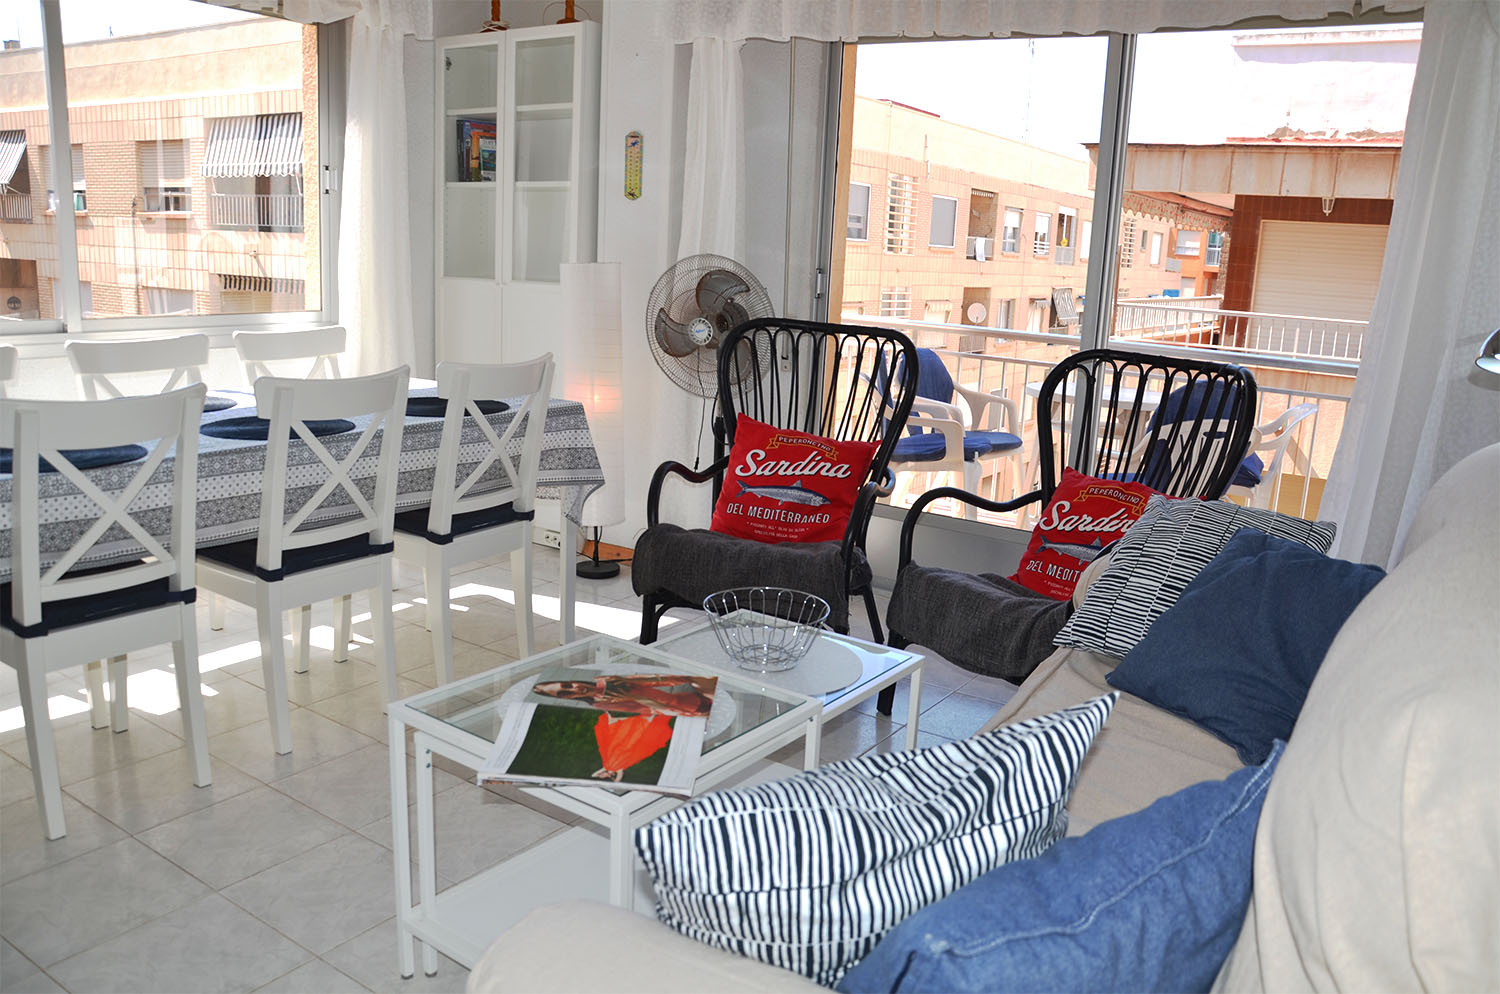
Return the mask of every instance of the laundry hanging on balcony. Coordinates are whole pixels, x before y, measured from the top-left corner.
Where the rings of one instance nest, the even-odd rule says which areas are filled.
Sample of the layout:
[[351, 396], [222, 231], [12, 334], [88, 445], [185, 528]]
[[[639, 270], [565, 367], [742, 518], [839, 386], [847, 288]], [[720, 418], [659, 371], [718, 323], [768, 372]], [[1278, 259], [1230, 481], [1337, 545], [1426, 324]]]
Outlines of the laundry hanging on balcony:
[[293, 112], [212, 119], [201, 169], [202, 176], [222, 178], [263, 176], [292, 176], [301, 174], [303, 159], [302, 114]]

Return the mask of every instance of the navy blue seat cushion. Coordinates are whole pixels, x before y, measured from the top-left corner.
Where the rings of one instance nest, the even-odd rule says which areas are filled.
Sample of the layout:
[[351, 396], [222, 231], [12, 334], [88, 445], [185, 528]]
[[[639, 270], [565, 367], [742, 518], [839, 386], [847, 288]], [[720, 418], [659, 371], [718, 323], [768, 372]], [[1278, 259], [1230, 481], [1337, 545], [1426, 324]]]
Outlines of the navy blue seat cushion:
[[260, 579], [273, 582], [293, 574], [365, 557], [384, 554], [393, 551], [393, 542], [380, 545], [371, 543], [365, 534], [327, 543], [283, 551], [281, 569], [265, 571], [256, 565], [257, 540], [253, 539], [227, 544], [198, 548], [198, 556], [243, 572], [252, 573]]
[[1240, 464], [1231, 480], [1231, 486], [1253, 487], [1259, 484], [1263, 478], [1264, 464], [1258, 455], [1251, 453]]
[[[144, 458], [148, 453], [145, 447], [135, 444], [72, 450], [60, 450], [62, 455], [77, 469], [83, 470], [127, 463]], [[0, 473], [12, 473], [13, 450], [0, 447]], [[54, 473], [58, 470], [43, 458], [40, 462], [40, 473]]]
[[[896, 443], [891, 457], [893, 461], [904, 462], [937, 461], [944, 458], [946, 453], [946, 439], [939, 433], [934, 431], [921, 434], [901, 437]], [[964, 441], [964, 459], [968, 462], [988, 453], [991, 449], [990, 444], [981, 438], [966, 434]]]
[[[409, 417], [445, 417], [448, 399], [434, 396], [409, 397], [404, 414]], [[474, 402], [482, 414], [489, 415], [509, 410], [509, 405], [503, 401], [491, 400], [478, 400]], [[466, 411], [465, 416], [472, 416]]]
[[1017, 436], [1007, 432], [983, 430], [974, 430], [965, 433], [966, 447], [969, 440], [974, 439], [984, 442], [989, 446], [989, 452], [1005, 451], [1018, 448], [1022, 445], [1022, 440]]
[[203, 409], [204, 413], [210, 413], [228, 409], [236, 406], [237, 402], [234, 398], [211, 395], [205, 398]]
[[1284, 744], [1278, 742], [1265, 764], [1236, 771], [1224, 780], [1194, 784], [1139, 811], [1101, 824], [1082, 836], [1064, 838], [1036, 857], [1006, 863], [905, 919], [841, 979], [836, 988], [846, 993], [885, 992], [1208, 991], [1239, 935], [1251, 897], [1255, 832], [1260, 812]]
[[[12, 608], [12, 584], [0, 584], [0, 625], [23, 638], [43, 637], [51, 632], [173, 603], [194, 603], [196, 596], [195, 588], [172, 592], [168, 578], [161, 579], [92, 595], [56, 601], [44, 605], [41, 622], [32, 626], [22, 625], [14, 618]], [[134, 563], [80, 571], [68, 574], [74, 576], [95, 574], [140, 565]]]
[[395, 517], [395, 527], [397, 531], [420, 536], [436, 544], [448, 544], [457, 536], [486, 528], [498, 526], [518, 521], [530, 520], [535, 516], [533, 511], [517, 511], [510, 502], [492, 507], [453, 516], [450, 534], [442, 535], [428, 531], [429, 508], [421, 508], [399, 513]]
[[1260, 763], [1275, 739], [1289, 739], [1308, 690], [1335, 635], [1360, 601], [1386, 574], [1378, 567], [1334, 559], [1300, 544], [1249, 527], [1238, 530], [1107, 677], [1109, 684], [1198, 724], [1235, 748], [1244, 763]]
[[[207, 422], [200, 426], [200, 433], [214, 437], [241, 440], [267, 440], [269, 435], [269, 420], [255, 416], [246, 416]], [[352, 432], [355, 427], [353, 422], [345, 419], [308, 420], [304, 424], [316, 438]], [[291, 437], [295, 439], [298, 435], [292, 430]]]

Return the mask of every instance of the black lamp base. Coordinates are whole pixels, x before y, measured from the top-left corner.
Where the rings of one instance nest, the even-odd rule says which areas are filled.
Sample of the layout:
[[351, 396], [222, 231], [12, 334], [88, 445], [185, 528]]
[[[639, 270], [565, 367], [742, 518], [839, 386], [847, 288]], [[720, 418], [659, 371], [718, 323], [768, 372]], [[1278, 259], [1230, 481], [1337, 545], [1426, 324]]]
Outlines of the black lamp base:
[[620, 566], [618, 562], [612, 561], [597, 561], [589, 559], [577, 563], [575, 572], [578, 577], [589, 579], [603, 579], [615, 577], [620, 574]]

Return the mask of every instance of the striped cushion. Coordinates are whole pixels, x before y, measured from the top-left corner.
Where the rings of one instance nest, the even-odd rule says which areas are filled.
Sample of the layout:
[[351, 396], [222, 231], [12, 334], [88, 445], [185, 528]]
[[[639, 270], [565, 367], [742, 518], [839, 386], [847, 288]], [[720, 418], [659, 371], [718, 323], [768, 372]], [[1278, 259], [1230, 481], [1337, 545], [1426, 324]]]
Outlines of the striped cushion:
[[1144, 637], [1149, 627], [1178, 600], [1184, 589], [1242, 528], [1248, 527], [1327, 553], [1336, 532], [1333, 522], [1311, 522], [1271, 511], [1239, 506], [1225, 501], [1172, 500], [1158, 495], [1150, 498], [1146, 510], [1116, 546], [1107, 568], [1094, 581], [1082, 606], [1071, 617], [1054, 640], [1056, 644], [1123, 657]]
[[785, 780], [708, 794], [637, 830], [635, 844], [656, 886], [658, 919], [700, 942], [792, 970], [830, 987], [902, 919], [1001, 864], [1041, 853], [1066, 832], [1066, 805], [1080, 763], [1119, 695], [1109, 694], [1077, 706], [966, 739], [924, 749], [878, 754], [833, 764]]

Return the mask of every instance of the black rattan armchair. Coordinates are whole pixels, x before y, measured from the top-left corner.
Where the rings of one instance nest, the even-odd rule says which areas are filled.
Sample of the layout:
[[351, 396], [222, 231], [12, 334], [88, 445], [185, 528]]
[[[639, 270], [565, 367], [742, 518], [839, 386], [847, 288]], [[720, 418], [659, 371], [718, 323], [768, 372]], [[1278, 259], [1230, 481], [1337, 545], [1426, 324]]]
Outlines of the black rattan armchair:
[[[633, 590], [643, 597], [641, 643], [654, 642], [660, 617], [672, 607], [700, 607], [708, 593], [737, 586], [786, 586], [815, 593], [830, 604], [829, 625], [847, 634], [849, 598], [862, 595], [876, 640], [884, 638], [863, 545], [875, 499], [889, 492], [888, 460], [910, 412], [919, 366], [914, 345], [903, 333], [888, 329], [768, 317], [737, 326], [720, 345], [718, 368], [718, 413], [714, 422], [715, 460], [700, 473], [674, 461], [659, 466], [648, 490], [647, 529], [637, 541], [632, 566]], [[861, 488], [841, 542], [768, 544], [658, 521], [662, 486], [671, 475], [694, 483], [713, 482], [713, 501], [718, 499], [739, 413], [774, 426], [837, 439], [880, 442], [866, 481]]]
[[[1215, 499], [1224, 494], [1249, 447], [1256, 411], [1256, 384], [1249, 370], [1236, 365], [1112, 350], [1091, 350], [1069, 356], [1052, 369], [1042, 383], [1035, 407], [1040, 488], [1015, 499], [995, 502], [955, 488], [934, 489], [921, 496], [909, 509], [901, 531], [897, 580], [887, 612], [890, 646], [922, 644], [966, 669], [1012, 680], [1023, 679], [1051, 650], [1051, 640], [1066, 619], [1069, 602], [1049, 600], [995, 574], [971, 575], [915, 563], [912, 548], [916, 526], [927, 505], [948, 497], [985, 510], [1001, 512], [1048, 503], [1066, 465], [1098, 478], [1138, 481], [1167, 496]], [[880, 709], [889, 714], [890, 693], [880, 698]]]

